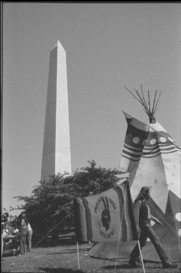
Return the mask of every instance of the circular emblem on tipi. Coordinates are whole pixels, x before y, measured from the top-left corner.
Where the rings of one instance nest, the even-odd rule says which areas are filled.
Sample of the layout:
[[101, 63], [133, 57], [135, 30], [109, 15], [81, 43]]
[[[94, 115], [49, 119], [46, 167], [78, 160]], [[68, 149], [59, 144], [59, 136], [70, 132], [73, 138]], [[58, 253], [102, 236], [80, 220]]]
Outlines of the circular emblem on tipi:
[[140, 142], [140, 138], [138, 137], [134, 137], [133, 140], [134, 143], [137, 144]]
[[96, 214], [96, 224], [99, 234], [106, 239], [108, 239], [112, 237], [116, 231], [117, 224], [118, 218], [116, 214], [116, 206], [114, 202], [111, 198], [105, 196], [101, 196], [97, 201], [94, 210]]
[[160, 137], [160, 141], [163, 143], [167, 141], [168, 140], [164, 137]]
[[156, 139], [151, 139], [150, 142], [151, 145], [154, 145], [156, 143]]
[[176, 219], [181, 222], [181, 213], [177, 213], [175, 216]]

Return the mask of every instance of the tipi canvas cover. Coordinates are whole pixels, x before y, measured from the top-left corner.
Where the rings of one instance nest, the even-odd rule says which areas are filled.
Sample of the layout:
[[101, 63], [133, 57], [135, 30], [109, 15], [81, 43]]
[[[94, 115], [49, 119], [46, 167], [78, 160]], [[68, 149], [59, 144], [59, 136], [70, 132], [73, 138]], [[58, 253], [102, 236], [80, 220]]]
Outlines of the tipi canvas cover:
[[[160, 239], [163, 246], [168, 255], [171, 260], [180, 260], [181, 255], [180, 251], [181, 235], [181, 182], [180, 178], [181, 162], [181, 148], [172, 138], [160, 124], [157, 120], [154, 124], [146, 124], [140, 121], [128, 114], [124, 112], [128, 125], [120, 165], [121, 169], [130, 173], [129, 178], [131, 189], [131, 195], [134, 202], [142, 186], [147, 186], [151, 188], [151, 198], [150, 203], [152, 207], [152, 214], [159, 219], [163, 224], [163, 228], [156, 224], [153, 225], [153, 228]], [[90, 256], [106, 258], [120, 258], [123, 260], [127, 260], [134, 245], [129, 243], [123, 244], [121, 243], [118, 251], [115, 243], [110, 244], [100, 243], [91, 248]], [[143, 259], [147, 260], [160, 261], [158, 256], [151, 242], [148, 241], [146, 245], [143, 249]]]

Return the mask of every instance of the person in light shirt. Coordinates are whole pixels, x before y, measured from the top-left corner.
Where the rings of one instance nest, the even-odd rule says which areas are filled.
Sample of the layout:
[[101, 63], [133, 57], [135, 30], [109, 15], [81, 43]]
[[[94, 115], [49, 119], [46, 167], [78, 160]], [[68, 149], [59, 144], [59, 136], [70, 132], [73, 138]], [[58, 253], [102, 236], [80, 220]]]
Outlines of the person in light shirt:
[[32, 239], [33, 231], [29, 222], [28, 221], [27, 228], [27, 239], [26, 237], [27, 241], [27, 252], [31, 252]]
[[[151, 221], [153, 221], [161, 226], [163, 226], [162, 222], [160, 221], [155, 217], [151, 214], [151, 208], [149, 204], [150, 192], [150, 188], [148, 187], [142, 187], [138, 196], [135, 200], [134, 203], [134, 210], [136, 226], [139, 238], [140, 246], [141, 248], [145, 246], [147, 241], [147, 238], [149, 238], [151, 242], [152, 242], [163, 265], [163, 268], [174, 268], [178, 266], [175, 264], [170, 263], [168, 258], [162, 246], [158, 237], [155, 233], [151, 225]], [[140, 266], [139, 261], [140, 263], [140, 255], [139, 248], [138, 244], [137, 244], [131, 253], [130, 256], [129, 264], [134, 267]]]

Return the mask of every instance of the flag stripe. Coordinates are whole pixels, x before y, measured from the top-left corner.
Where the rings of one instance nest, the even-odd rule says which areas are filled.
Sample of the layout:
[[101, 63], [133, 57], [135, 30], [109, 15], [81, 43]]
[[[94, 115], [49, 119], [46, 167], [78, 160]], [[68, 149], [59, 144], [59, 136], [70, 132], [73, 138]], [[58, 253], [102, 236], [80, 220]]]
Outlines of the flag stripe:
[[168, 152], [169, 151], [156, 151], [158, 152], [147, 154], [149, 153], [144, 153], [139, 157], [135, 157], [132, 155], [128, 156], [130, 155], [124, 153], [124, 152], [123, 150], [122, 157], [123, 157], [128, 159], [132, 161], [139, 161], [141, 157], [148, 158], [152, 158], [157, 156], [161, 154], [169, 154], [177, 152], [181, 152], [177, 149], [173, 150], [172, 150]]
[[132, 238], [131, 233], [131, 225], [129, 217], [129, 211], [130, 207], [128, 201], [128, 199], [127, 190], [125, 193], [125, 204], [127, 204], [129, 205], [125, 205], [124, 208], [124, 213], [125, 221], [127, 229], [127, 236], [126, 241], [129, 240], [133, 239]]
[[159, 123], [148, 125], [132, 117], [126, 113], [124, 114], [128, 123], [127, 131], [126, 134], [125, 141], [122, 153], [122, 157], [134, 162], [139, 161], [141, 157], [146, 158], [150, 158], [155, 157], [161, 154], [169, 154], [173, 153], [180, 152], [181, 146], [176, 144], [176, 143], [173, 139], [164, 129]]
[[[114, 189], [117, 193], [120, 200], [123, 200], [124, 197], [124, 205], [122, 202], [122, 210], [124, 206], [123, 216], [122, 221], [123, 219], [122, 226], [122, 237], [121, 235], [122, 241], [128, 241], [137, 239], [136, 225], [135, 222], [134, 217], [133, 206], [130, 191], [128, 184], [126, 180], [126, 185], [127, 189], [125, 189], [124, 194], [121, 190], [121, 188], [118, 188]], [[122, 214], [121, 216], [120, 214], [120, 220], [121, 218]]]
[[133, 204], [131, 196], [129, 184], [127, 182], [127, 193], [128, 203], [127, 201], [128, 205], [128, 210], [129, 220], [131, 220], [130, 223], [131, 221], [130, 228], [131, 226], [130, 236], [131, 236], [130, 240], [134, 240], [136, 238], [137, 241], [138, 239], [137, 231], [136, 229], [136, 225], [134, 217], [134, 213]]
[[119, 199], [120, 207], [120, 222], [121, 220], [120, 227], [120, 232], [121, 232], [120, 236], [120, 240], [122, 240], [122, 238], [126, 238], [127, 236], [126, 229], [126, 225], [124, 215], [124, 198], [122, 190], [122, 187], [117, 187], [113, 189], [117, 192], [117, 194]]
[[78, 198], [75, 198], [74, 201], [74, 213], [76, 221], [75, 220], [75, 224], [76, 240], [79, 241], [84, 241], [84, 227], [82, 227], [82, 219], [81, 206], [79, 205]]
[[125, 155], [123, 152], [122, 157], [124, 157], [130, 160], [135, 161], [139, 161], [140, 160], [140, 156], [139, 158], [135, 158], [132, 156]]
[[87, 228], [87, 237], [90, 238], [90, 242], [92, 239], [92, 228], [91, 213], [89, 207], [88, 202], [86, 198], [82, 198], [84, 207], [85, 207], [85, 213]]
[[135, 157], [140, 157], [142, 153], [142, 149], [138, 154], [138, 152], [134, 152], [130, 147], [130, 149], [126, 149], [124, 148], [123, 150], [125, 154], [129, 155], [133, 155]]
[[172, 144], [167, 145], [158, 143], [160, 144], [158, 144], [150, 147], [148, 146], [144, 146], [144, 149], [139, 149], [141, 148], [136, 149], [133, 147], [126, 144], [124, 144], [124, 147], [122, 152], [122, 156], [130, 160], [134, 161], [138, 161], [141, 157], [148, 158], [154, 157], [161, 154], [165, 154], [174, 153], [179, 151], [181, 150]]
[[140, 152], [140, 154], [143, 149], [143, 147], [141, 148], [136, 148], [132, 146], [128, 145], [128, 143], [124, 143], [124, 149], [128, 149], [129, 150], [130, 149], [135, 152]]

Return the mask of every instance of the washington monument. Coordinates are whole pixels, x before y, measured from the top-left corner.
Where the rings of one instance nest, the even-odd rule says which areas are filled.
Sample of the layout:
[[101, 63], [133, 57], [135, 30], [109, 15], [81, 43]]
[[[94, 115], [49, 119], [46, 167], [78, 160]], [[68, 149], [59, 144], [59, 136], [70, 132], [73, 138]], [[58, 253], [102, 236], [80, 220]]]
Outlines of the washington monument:
[[50, 53], [48, 84], [45, 122], [44, 135], [43, 152], [42, 159], [41, 180], [47, 180], [50, 175], [56, 175], [59, 173], [64, 174], [64, 172], [71, 174], [71, 163], [70, 140], [69, 117], [68, 98], [67, 77], [66, 56], [66, 52], [58, 40]]

